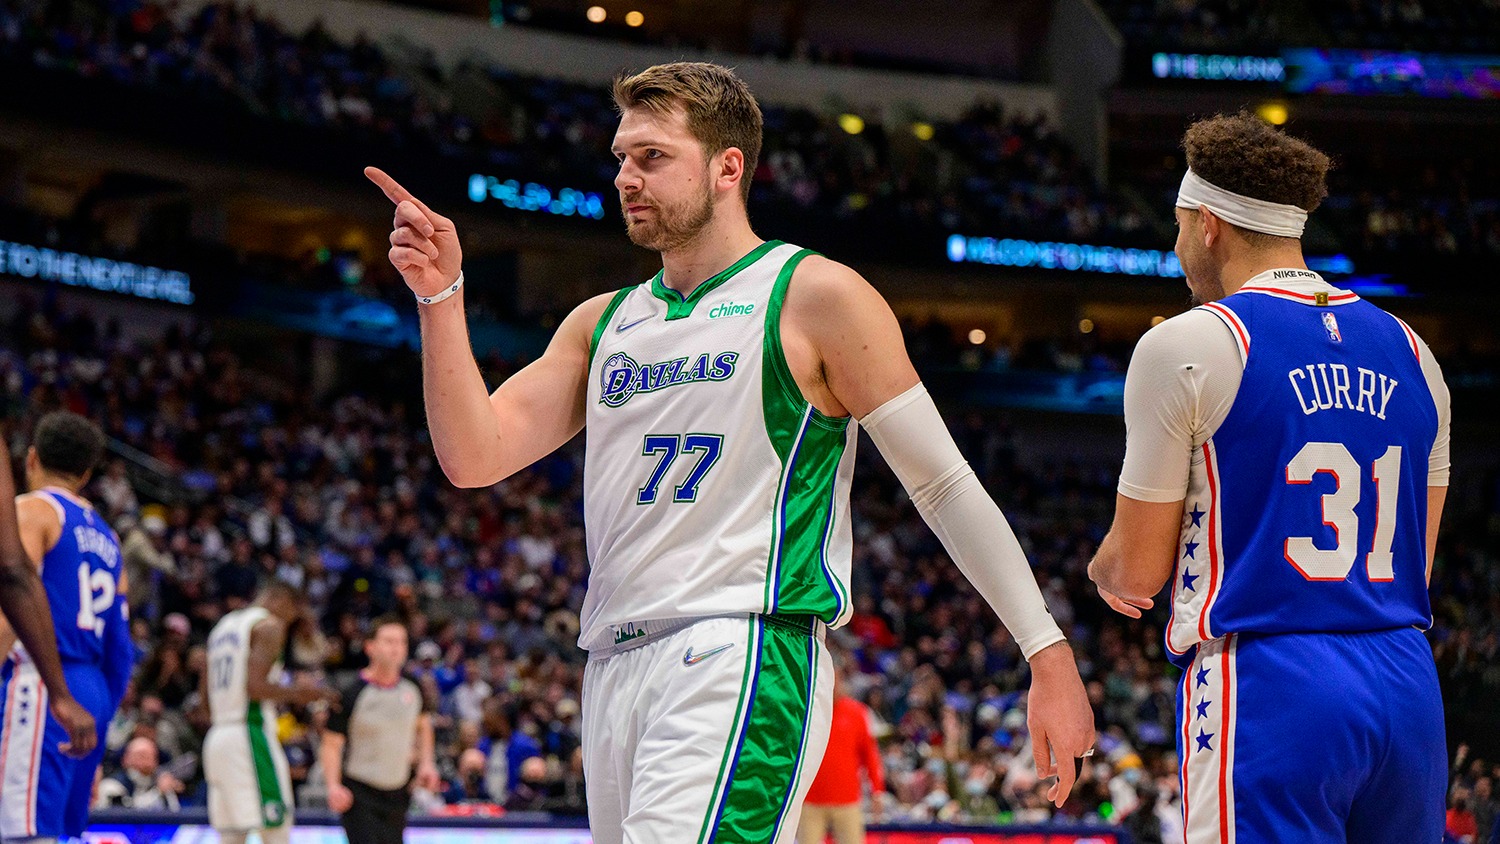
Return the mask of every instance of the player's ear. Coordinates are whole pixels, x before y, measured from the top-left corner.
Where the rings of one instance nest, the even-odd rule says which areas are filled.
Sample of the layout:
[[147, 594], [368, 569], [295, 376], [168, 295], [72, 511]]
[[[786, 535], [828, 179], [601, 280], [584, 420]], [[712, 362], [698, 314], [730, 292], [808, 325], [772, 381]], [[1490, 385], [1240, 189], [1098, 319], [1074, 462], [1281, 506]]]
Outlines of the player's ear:
[[1210, 248], [1216, 243], [1223, 234], [1225, 223], [1215, 215], [1211, 209], [1202, 205], [1199, 210], [1199, 216], [1202, 223], [1204, 246]]
[[717, 161], [717, 166], [714, 170], [716, 185], [720, 189], [738, 191], [740, 182], [745, 179], [750, 178], [750, 174], [745, 172], [745, 157], [743, 151], [736, 147], [729, 147], [715, 157]]

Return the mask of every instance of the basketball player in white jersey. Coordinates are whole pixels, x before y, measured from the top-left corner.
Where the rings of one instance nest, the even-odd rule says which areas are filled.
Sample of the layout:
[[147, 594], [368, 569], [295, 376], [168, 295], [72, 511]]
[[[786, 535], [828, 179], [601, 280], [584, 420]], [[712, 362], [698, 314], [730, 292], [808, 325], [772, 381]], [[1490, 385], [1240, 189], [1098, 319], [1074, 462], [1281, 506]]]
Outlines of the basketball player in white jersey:
[[999, 615], [1032, 665], [1029, 717], [1039, 774], [1059, 777], [1048, 795], [1061, 806], [1093, 738], [1093, 720], [1070, 648], [1048, 613], [1018, 541], [957, 448], [907, 357], [897, 322], [885, 301], [855, 271], [802, 249], [755, 236], [744, 207], [761, 142], [761, 114], [748, 88], [730, 70], [711, 64], [677, 62], [618, 79], [613, 90], [622, 116], [614, 142], [622, 210], [632, 242], [661, 253], [664, 269], [646, 283], [593, 298], [568, 315], [543, 356], [488, 395], [470, 347], [464, 320], [460, 244], [453, 225], [374, 167], [365, 171], [397, 206], [390, 258], [419, 299], [427, 413], [438, 458], [450, 480], [462, 488], [492, 485], [561, 446], [587, 425], [585, 512], [591, 571], [579, 642], [590, 654], [584, 685], [584, 747], [591, 826], [595, 842], [789, 842], [829, 735], [832, 672], [822, 633], [847, 621], [850, 611], [849, 490], [857, 428], [870, 434], [955, 562]]
[[250, 832], [257, 831], [263, 844], [287, 844], [293, 823], [291, 787], [287, 760], [276, 734], [276, 704], [303, 705], [317, 701], [336, 701], [336, 691], [307, 685], [283, 686], [277, 683], [288, 627], [303, 614], [303, 597], [296, 589], [280, 581], [267, 586], [251, 606], [226, 614], [210, 632], [203, 695], [209, 706], [212, 725], [205, 739], [203, 753], [210, 822], [224, 844], [244, 844]]

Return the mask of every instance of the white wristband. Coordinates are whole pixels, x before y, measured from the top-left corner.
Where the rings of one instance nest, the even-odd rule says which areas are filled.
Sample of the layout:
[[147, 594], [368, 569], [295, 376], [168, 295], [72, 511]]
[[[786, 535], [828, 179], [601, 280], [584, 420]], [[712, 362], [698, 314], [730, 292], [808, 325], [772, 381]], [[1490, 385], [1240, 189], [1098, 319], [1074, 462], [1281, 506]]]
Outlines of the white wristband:
[[420, 304], [427, 305], [435, 304], [443, 301], [454, 295], [463, 285], [464, 281], [464, 276], [462, 270], [455, 282], [448, 288], [442, 292], [434, 296], [427, 297], [417, 296], [417, 300]]

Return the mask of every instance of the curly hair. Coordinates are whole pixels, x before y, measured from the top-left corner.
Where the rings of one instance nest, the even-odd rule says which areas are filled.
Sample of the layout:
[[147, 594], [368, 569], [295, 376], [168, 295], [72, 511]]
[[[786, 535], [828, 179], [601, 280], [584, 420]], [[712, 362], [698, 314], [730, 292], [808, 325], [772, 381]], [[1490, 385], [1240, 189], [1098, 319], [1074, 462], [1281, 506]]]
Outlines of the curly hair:
[[1182, 142], [1189, 168], [1201, 178], [1226, 190], [1256, 199], [1296, 206], [1308, 212], [1315, 210], [1327, 195], [1326, 176], [1333, 163], [1328, 156], [1304, 141], [1286, 134], [1247, 112], [1232, 115], [1219, 115], [1196, 122], [1187, 129]]

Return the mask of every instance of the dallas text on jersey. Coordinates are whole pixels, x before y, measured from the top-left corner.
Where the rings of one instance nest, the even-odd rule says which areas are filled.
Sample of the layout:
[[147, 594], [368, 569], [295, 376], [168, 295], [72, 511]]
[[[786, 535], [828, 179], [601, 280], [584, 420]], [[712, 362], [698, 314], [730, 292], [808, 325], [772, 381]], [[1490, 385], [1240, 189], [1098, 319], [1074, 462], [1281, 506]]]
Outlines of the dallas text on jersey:
[[726, 380], [732, 376], [738, 359], [737, 351], [699, 354], [690, 367], [687, 356], [652, 364], [639, 364], [623, 352], [614, 353], [604, 363], [601, 373], [601, 403], [611, 407], [619, 407], [634, 395], [689, 383]]

